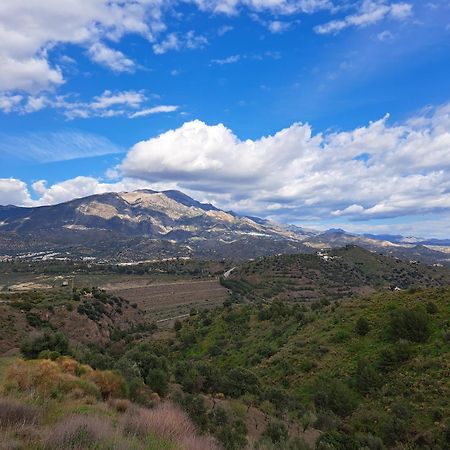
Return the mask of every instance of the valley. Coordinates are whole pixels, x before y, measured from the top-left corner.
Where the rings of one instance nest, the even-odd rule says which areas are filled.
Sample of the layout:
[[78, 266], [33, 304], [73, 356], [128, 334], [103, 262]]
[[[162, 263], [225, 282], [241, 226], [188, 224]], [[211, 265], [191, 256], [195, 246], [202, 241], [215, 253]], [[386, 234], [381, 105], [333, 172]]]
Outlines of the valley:
[[[446, 450], [450, 428], [449, 338], [450, 328], [450, 270], [444, 267], [407, 262], [351, 245], [341, 248], [309, 254], [266, 256], [247, 261], [178, 259], [121, 264], [74, 261], [12, 261], [0, 263], [0, 385], [0, 403], [21, 412], [28, 405], [34, 409], [32, 424], [40, 430], [38, 434], [19, 433], [19, 424], [0, 425], [6, 447], [15, 440], [26, 449], [46, 447], [47, 425], [66, 428], [71, 420], [94, 424], [104, 417], [101, 427], [113, 430], [108, 437], [93, 427], [86, 448], [118, 448], [119, 442], [131, 449], [254, 449], [319, 450], [400, 449], [403, 444], [419, 449]], [[189, 424], [191, 447], [185, 435], [169, 434], [151, 421], [163, 417], [167, 408], [181, 420]], [[147, 422], [145, 434], [130, 434], [123, 421], [138, 420], [135, 414], [148, 416], [153, 411], [157, 416]], [[52, 370], [48, 385], [42, 385], [42, 372]], [[49, 398], [43, 402], [37, 391]], [[83, 392], [72, 390], [81, 385]]]

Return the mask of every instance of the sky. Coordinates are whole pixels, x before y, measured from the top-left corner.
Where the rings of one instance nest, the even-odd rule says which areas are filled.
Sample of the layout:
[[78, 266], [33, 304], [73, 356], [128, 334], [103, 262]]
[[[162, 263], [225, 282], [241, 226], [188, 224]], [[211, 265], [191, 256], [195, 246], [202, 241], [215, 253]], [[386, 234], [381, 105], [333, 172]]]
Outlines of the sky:
[[201, 201], [210, 202], [223, 209], [319, 229], [338, 227], [351, 231], [450, 238], [450, 0], [1, 0], [0, 9], [0, 205], [35, 206], [53, 204], [96, 193], [140, 189], [178, 189]]

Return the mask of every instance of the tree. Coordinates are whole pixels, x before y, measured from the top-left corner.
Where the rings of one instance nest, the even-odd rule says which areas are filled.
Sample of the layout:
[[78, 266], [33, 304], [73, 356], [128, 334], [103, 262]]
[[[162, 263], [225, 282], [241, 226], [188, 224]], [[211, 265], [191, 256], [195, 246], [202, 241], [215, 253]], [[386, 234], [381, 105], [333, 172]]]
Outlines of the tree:
[[33, 359], [37, 358], [40, 353], [46, 350], [59, 353], [61, 355], [66, 355], [70, 354], [69, 343], [68, 339], [61, 333], [58, 332], [56, 333], [45, 332], [44, 334], [32, 340], [27, 340], [22, 343], [21, 347], [21, 351], [25, 358], [29, 359]]

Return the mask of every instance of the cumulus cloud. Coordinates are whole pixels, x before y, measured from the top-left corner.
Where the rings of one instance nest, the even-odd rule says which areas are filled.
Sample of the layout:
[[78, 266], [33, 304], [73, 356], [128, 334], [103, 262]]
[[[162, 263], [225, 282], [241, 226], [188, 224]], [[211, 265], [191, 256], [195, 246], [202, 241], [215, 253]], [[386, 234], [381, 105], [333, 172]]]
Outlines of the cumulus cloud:
[[164, 28], [161, 3], [145, 0], [138, 0], [131, 2], [125, 2], [101, 0], [71, 0], [59, 1], [13, 0], [1, 0], [0, 5], [0, 62], [2, 69], [0, 73], [0, 90], [6, 91], [17, 89], [33, 93], [59, 85], [64, 81], [60, 68], [50, 62], [49, 53], [54, 45], [68, 43], [82, 46], [89, 49], [89, 54], [92, 59], [117, 71], [131, 70], [133, 63], [120, 52], [109, 48], [103, 41], [117, 41], [125, 34], [134, 33], [153, 41]]
[[0, 205], [27, 205], [31, 200], [28, 190], [27, 185], [23, 181], [13, 178], [0, 178]]
[[[137, 67], [134, 61], [115, 47], [125, 35], [134, 34], [141, 36], [152, 44], [155, 54], [162, 54], [170, 50], [203, 48], [208, 42], [206, 37], [196, 34], [193, 29], [184, 33], [167, 29], [166, 18], [167, 11], [174, 13], [186, 1], [136, 0], [131, 1], [111, 0], [66, 0], [62, 1], [14, 0], [1, 0], [0, 8], [0, 92], [21, 91], [36, 94], [44, 90], [52, 90], [65, 82], [62, 68], [52, 59], [52, 50], [59, 45], [70, 44], [83, 48], [91, 60], [116, 72], [131, 72]], [[326, 9], [333, 10], [332, 0], [186, 0], [197, 6], [200, 10], [218, 14], [233, 15], [244, 9], [251, 13], [267, 12], [274, 15], [289, 15], [297, 13], [311, 13]], [[279, 20], [273, 20], [270, 27], [273, 32], [281, 32], [287, 24]], [[392, 15], [401, 16], [407, 13], [399, 4], [391, 11]], [[229, 24], [218, 29], [217, 34], [222, 35], [233, 29]]]
[[314, 135], [310, 125], [298, 123], [273, 135], [254, 140], [241, 140], [222, 124], [210, 126], [198, 120], [186, 123], [178, 129], [169, 131], [155, 138], [137, 143], [128, 153], [120, 167], [124, 175], [153, 183], [170, 182], [201, 195], [213, 192], [219, 202], [235, 209], [262, 214], [269, 208], [281, 215], [293, 217], [345, 216], [353, 219], [387, 217], [450, 209], [450, 106], [446, 104], [430, 113], [423, 113], [401, 124], [389, 125], [388, 116], [352, 131]]
[[348, 27], [363, 27], [374, 24], [388, 17], [397, 20], [402, 20], [408, 17], [412, 14], [412, 4], [403, 2], [399, 3], [388, 3], [383, 0], [363, 0], [358, 11], [354, 14], [350, 14], [342, 19], [334, 20], [321, 25], [316, 26], [314, 29], [318, 34], [330, 34], [337, 33]]
[[91, 177], [79, 177], [49, 186], [41, 181], [33, 187], [39, 195], [39, 200], [31, 200], [25, 185], [18, 180], [2, 180], [8, 188], [1, 187], [2, 203], [47, 204], [94, 193], [141, 188], [177, 188], [203, 201], [212, 201], [222, 208], [297, 223], [330, 220], [356, 221], [438, 213], [450, 215], [450, 103], [434, 109], [427, 109], [401, 123], [391, 124], [388, 115], [359, 128], [347, 131], [315, 134], [309, 124], [297, 123], [272, 135], [253, 140], [242, 140], [223, 124], [209, 125], [197, 119], [148, 140], [139, 142], [130, 149], [121, 164], [109, 171], [117, 180], [107, 183]]

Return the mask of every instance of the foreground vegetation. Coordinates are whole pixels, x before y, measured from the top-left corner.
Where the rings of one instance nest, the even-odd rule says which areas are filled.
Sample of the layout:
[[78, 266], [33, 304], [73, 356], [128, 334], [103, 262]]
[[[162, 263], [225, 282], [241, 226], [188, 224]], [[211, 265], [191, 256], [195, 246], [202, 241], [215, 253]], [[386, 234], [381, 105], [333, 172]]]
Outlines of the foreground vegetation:
[[[56, 294], [3, 294], [13, 303], [7, 305], [33, 330], [21, 344], [21, 356], [0, 357], [0, 412], [0, 431], [5, 449], [16, 441], [16, 448], [91, 448], [210, 449], [371, 450], [450, 450], [450, 288], [446, 287], [446, 271], [407, 264], [350, 248], [335, 254], [336, 259], [312, 259], [309, 255], [266, 258], [245, 264], [222, 281], [232, 292], [223, 306], [211, 310], [193, 311], [185, 321], [176, 321], [172, 331], [158, 331], [151, 322], [133, 326], [134, 315], [141, 315], [138, 307], [97, 289], [74, 289], [69, 298]], [[95, 326], [103, 340], [85, 339], [85, 332], [69, 334], [49, 312], [49, 306]], [[327, 295], [316, 294], [307, 300], [293, 293], [315, 272], [318, 289], [331, 289]], [[392, 284], [414, 287], [397, 291], [388, 290]], [[352, 289], [370, 285], [373, 292]]]

